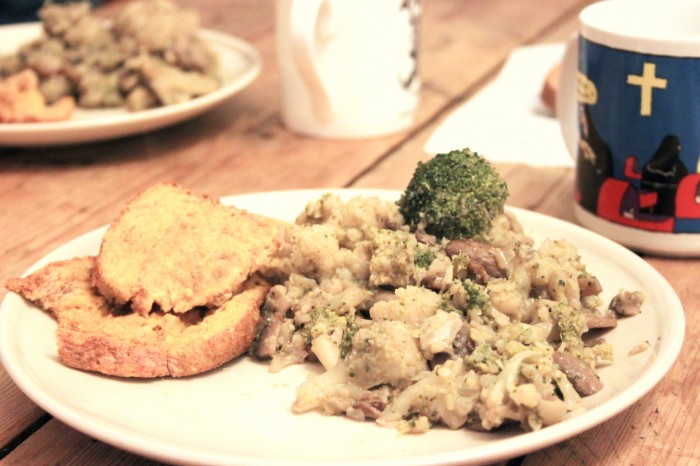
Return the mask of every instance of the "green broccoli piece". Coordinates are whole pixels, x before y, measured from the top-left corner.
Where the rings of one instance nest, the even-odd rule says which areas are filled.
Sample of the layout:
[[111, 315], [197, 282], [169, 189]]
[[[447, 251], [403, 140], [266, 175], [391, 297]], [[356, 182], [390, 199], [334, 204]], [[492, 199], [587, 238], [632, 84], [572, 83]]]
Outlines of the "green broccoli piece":
[[501, 370], [501, 362], [498, 353], [488, 344], [481, 344], [476, 347], [472, 353], [465, 357], [465, 362], [468, 368], [471, 368], [485, 374], [498, 374]]
[[433, 249], [428, 246], [418, 243], [417, 243], [415, 251], [414, 264], [417, 267], [423, 268], [427, 269], [432, 263], [436, 259], [437, 255]]
[[344, 318], [343, 321], [330, 307], [325, 306], [314, 309], [311, 313], [311, 321], [304, 323], [302, 334], [304, 335], [306, 342], [310, 344], [313, 339], [322, 334], [330, 334], [335, 330], [338, 325], [342, 325], [347, 322]]
[[346, 316], [340, 316], [328, 306], [324, 306], [315, 309], [310, 313], [311, 319], [304, 324], [301, 333], [304, 337], [306, 343], [310, 345], [316, 337], [323, 335], [331, 335], [338, 331], [342, 331], [342, 338], [337, 342], [340, 350], [340, 357], [343, 359], [352, 347], [352, 338], [355, 332], [353, 321]]
[[507, 184], [486, 159], [469, 149], [463, 149], [437, 155], [429, 161], [419, 163], [409, 184], [398, 202], [399, 209], [412, 231], [423, 229], [428, 233], [441, 238], [473, 238], [488, 232], [493, 218], [503, 212], [508, 193]]
[[468, 279], [466, 279], [461, 283], [467, 295], [468, 299], [468, 303], [469, 307], [476, 307], [480, 309], [485, 309], [490, 302], [489, 296], [483, 287], [479, 285]]

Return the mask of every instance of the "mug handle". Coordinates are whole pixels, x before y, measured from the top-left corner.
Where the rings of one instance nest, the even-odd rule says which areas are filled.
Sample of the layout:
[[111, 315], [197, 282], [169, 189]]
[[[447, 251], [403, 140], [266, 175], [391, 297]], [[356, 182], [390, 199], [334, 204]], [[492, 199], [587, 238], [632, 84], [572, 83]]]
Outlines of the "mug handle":
[[579, 135], [578, 120], [578, 108], [576, 91], [577, 87], [578, 65], [579, 57], [578, 42], [579, 36], [576, 32], [565, 44], [565, 51], [562, 60], [557, 94], [555, 104], [555, 113], [558, 120], [564, 141], [571, 157], [576, 158]]
[[306, 85], [312, 100], [312, 107], [319, 121], [328, 121], [334, 116], [334, 99], [328, 87], [321, 77], [320, 67], [315, 55], [315, 47], [318, 39], [330, 39], [335, 32], [337, 23], [335, 10], [330, 0], [293, 0], [291, 4], [290, 16], [291, 46], [293, 60], [297, 67], [302, 78]]

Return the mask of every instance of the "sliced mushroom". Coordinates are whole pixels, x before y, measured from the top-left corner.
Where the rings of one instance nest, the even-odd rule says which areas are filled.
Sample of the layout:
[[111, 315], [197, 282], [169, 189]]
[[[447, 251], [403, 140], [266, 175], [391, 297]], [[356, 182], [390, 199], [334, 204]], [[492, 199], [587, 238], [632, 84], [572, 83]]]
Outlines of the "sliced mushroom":
[[604, 385], [600, 380], [593, 369], [592, 369], [582, 361], [570, 353], [555, 351], [553, 354], [553, 361], [558, 365], [560, 370], [564, 373], [572, 384], [575, 390], [583, 397], [593, 395], [602, 389]]
[[285, 315], [284, 310], [277, 310], [273, 312], [264, 312], [255, 342], [251, 349], [251, 353], [255, 358], [264, 359], [270, 358], [274, 355], [277, 348], [277, 341]]
[[369, 394], [364, 396], [360, 399], [355, 402], [352, 407], [360, 411], [366, 418], [375, 419], [379, 418], [386, 407], [386, 403], [382, 400], [378, 398], [373, 397]]
[[388, 301], [399, 299], [396, 295], [393, 290], [383, 289], [378, 289], [363, 307], [370, 310], [373, 305], [379, 302]]
[[586, 326], [588, 330], [599, 329], [604, 329], [615, 328], [617, 325], [617, 319], [614, 315], [610, 314], [600, 314], [593, 310], [589, 310], [583, 309], [582, 312], [586, 319]]
[[419, 231], [416, 231], [414, 236], [419, 243], [422, 243], [431, 246], [435, 245], [437, 241], [436, 237], [433, 235], [429, 234], [422, 230], [417, 230]]
[[484, 284], [492, 278], [504, 278], [506, 274], [499, 264], [497, 250], [490, 245], [469, 239], [456, 239], [450, 241], [445, 247], [446, 254], [451, 258], [460, 254], [465, 254], [469, 259], [467, 267], [467, 272], [477, 283]]
[[474, 351], [475, 347], [474, 343], [470, 337], [470, 328], [468, 323], [464, 323], [461, 329], [460, 329], [452, 343], [454, 355], [461, 357], [470, 354]]
[[435, 274], [427, 274], [421, 281], [421, 285], [427, 288], [437, 292], [441, 291], [445, 283], [444, 276]]
[[288, 296], [285, 288], [281, 285], [276, 285], [271, 288], [267, 295], [265, 305], [263, 306], [261, 319], [255, 340], [250, 350], [250, 354], [255, 357], [261, 359], [271, 358], [274, 355], [277, 348], [277, 341], [287, 312], [292, 307], [292, 302]]

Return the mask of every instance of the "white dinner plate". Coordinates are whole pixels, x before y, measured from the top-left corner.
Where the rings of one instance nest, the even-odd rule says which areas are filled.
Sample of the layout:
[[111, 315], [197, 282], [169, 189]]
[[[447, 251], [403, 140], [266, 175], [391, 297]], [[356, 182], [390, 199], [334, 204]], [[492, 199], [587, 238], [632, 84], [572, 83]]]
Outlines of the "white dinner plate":
[[[238, 38], [214, 31], [204, 29], [200, 31], [201, 37], [207, 41], [219, 57], [221, 87], [213, 92], [182, 103], [136, 112], [129, 112], [123, 108], [115, 109], [76, 109], [72, 118], [66, 121], [34, 123], [0, 123], [0, 146], [39, 146], [84, 143], [116, 138], [152, 131], [190, 119], [220, 104], [252, 82], [260, 74], [261, 60], [258, 52], [249, 44]], [[39, 37], [41, 30], [40, 23], [0, 26], [0, 55], [15, 52], [19, 46]]]
[[[491, 433], [435, 428], [423, 435], [399, 435], [396, 430], [340, 417], [325, 416], [317, 412], [294, 414], [291, 409], [297, 387], [313, 369], [311, 365], [291, 366], [276, 374], [269, 373], [267, 364], [242, 357], [200, 376], [179, 379], [127, 380], [80, 371], [63, 366], [58, 360], [54, 332], [57, 324], [51, 317], [10, 292], [0, 306], [0, 358], [11, 378], [30, 398], [55, 417], [82, 432], [120, 448], [159, 460], [189, 464], [302, 465], [319, 462], [336, 465], [458, 465], [492, 462], [538, 450], [571, 437], [601, 423], [633, 404], [652, 388], [671, 367], [681, 347], [684, 335], [684, 315], [681, 303], [668, 282], [647, 263], [620, 245], [575, 225], [533, 212], [512, 208], [527, 230], [537, 241], [547, 237], [568, 239], [576, 245], [590, 271], [598, 276], [604, 287], [604, 297], [609, 300], [621, 288], [642, 290], [648, 295], [640, 315], [622, 320], [606, 337], [614, 345], [616, 363], [600, 372], [606, 388], [585, 400], [586, 412], [553, 426], [529, 434], [514, 428]], [[308, 202], [316, 199], [327, 190], [256, 193], [225, 198], [224, 202], [291, 222]], [[33, 266], [29, 272], [57, 259], [97, 253], [104, 227], [86, 234], [62, 246]], [[337, 190], [345, 198], [355, 195], [376, 195], [389, 199], [398, 199], [397, 191]], [[640, 354], [629, 355], [630, 350], [646, 340], [651, 347]]]

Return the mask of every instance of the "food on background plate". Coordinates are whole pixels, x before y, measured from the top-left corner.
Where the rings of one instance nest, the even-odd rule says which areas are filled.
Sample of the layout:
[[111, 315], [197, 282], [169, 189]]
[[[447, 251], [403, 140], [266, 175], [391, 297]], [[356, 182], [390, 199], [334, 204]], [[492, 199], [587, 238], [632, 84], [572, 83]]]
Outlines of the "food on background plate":
[[74, 99], [70, 96], [63, 96], [49, 105], [38, 87], [38, 77], [33, 70], [27, 69], [0, 81], [0, 123], [25, 123], [58, 121], [70, 119], [75, 107]]
[[93, 14], [89, 2], [69, 3], [65, 4], [48, 2], [40, 11], [44, 34], [23, 46], [13, 53], [0, 57], [0, 79], [31, 69], [38, 77], [38, 87], [48, 105], [71, 96], [79, 107], [88, 109], [125, 107], [132, 112], [187, 101], [215, 90], [219, 87], [218, 62], [215, 52], [198, 36], [199, 18], [195, 11], [180, 8], [167, 0], [130, 2], [111, 23]]
[[[211, 198], [197, 196], [178, 186], [161, 184], [149, 188], [126, 205], [105, 236], [109, 242], [98, 255], [53, 262], [25, 277], [9, 279], [6, 286], [54, 316], [58, 322], [57, 334], [58, 352], [61, 362], [70, 367], [124, 377], [179, 377], [197, 374], [218, 367], [246, 351], [255, 336], [262, 302], [270, 286], [258, 273], [264, 259], [277, 245], [277, 222], [230, 207], [224, 207]], [[109, 290], [132, 286], [139, 304], [115, 302], [112, 296], [104, 296], [93, 283], [97, 279]], [[190, 307], [171, 312], [171, 308], [160, 303], [186, 303]], [[96, 268], [101, 263], [117, 275], [104, 274], [96, 276]], [[127, 280], [126, 285], [119, 273], [123, 273]], [[242, 241], [230, 241], [238, 236]]]
[[[535, 430], [561, 421], [582, 410], [581, 399], [603, 388], [594, 369], [613, 362], [612, 346], [589, 330], [616, 327], [617, 315], [601, 298], [602, 285], [586, 267], [575, 247], [564, 239], [547, 239], [537, 246], [512, 214], [504, 210], [505, 190], [495, 170], [471, 150], [441, 154], [417, 167], [414, 178], [397, 203], [373, 198], [355, 198], [345, 202], [331, 193], [311, 203], [285, 231], [285, 238], [266, 273], [273, 285], [266, 299], [260, 331], [250, 352], [256, 357], [271, 360], [270, 371], [277, 372], [292, 364], [320, 361], [326, 372], [311, 376], [297, 390], [294, 412], [317, 410], [395, 427], [404, 432], [425, 432], [432, 424], [489, 431], [510, 424], [519, 424], [524, 430]], [[459, 216], [452, 226], [443, 221], [451, 214], [434, 215], [429, 211], [441, 202], [458, 206]], [[470, 201], [464, 206], [453, 202], [458, 178], [470, 186], [460, 188]], [[634, 294], [638, 299], [630, 306], [639, 309], [643, 295]]]

